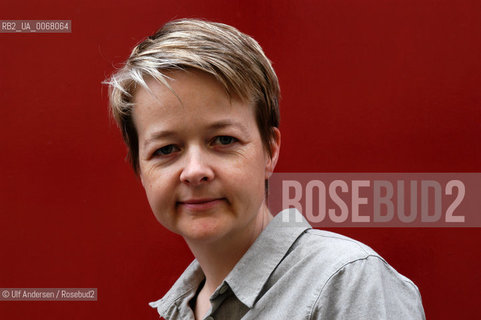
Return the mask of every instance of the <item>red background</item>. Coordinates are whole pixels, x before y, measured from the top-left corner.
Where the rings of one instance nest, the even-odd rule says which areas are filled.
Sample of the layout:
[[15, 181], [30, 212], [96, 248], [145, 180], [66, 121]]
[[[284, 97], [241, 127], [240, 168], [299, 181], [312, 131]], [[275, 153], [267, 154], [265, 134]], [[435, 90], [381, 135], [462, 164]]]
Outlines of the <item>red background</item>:
[[[164, 231], [151, 214], [141, 186], [124, 160], [125, 150], [115, 126], [109, 119], [107, 108], [107, 90], [99, 83], [125, 60], [135, 44], [169, 20], [182, 17], [201, 17], [234, 25], [258, 40], [272, 61], [280, 79], [283, 99], [281, 105], [283, 143], [278, 172], [481, 172], [480, 128], [481, 112], [481, 6], [479, 1], [378, 0], [296, 1], [128, 1], [76, 1], [11, 2], [0, 3], [0, 19], [71, 19], [73, 26], [72, 34], [0, 34], [0, 99], [1, 103], [0, 150], [0, 287], [98, 287], [98, 302], [0, 302], [0, 319], [156, 319], [158, 314], [146, 304], [161, 297], [192, 258], [181, 238]], [[400, 272], [412, 279], [420, 289], [428, 319], [479, 318], [480, 258], [480, 229], [468, 228], [425, 229], [339, 228], [334, 230], [365, 242], [379, 252]]]

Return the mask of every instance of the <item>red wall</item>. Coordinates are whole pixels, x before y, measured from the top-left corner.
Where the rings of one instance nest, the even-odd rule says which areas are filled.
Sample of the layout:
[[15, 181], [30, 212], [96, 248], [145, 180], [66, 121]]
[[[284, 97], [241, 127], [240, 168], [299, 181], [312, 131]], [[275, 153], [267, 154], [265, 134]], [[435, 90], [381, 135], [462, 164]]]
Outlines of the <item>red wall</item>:
[[[125, 151], [118, 133], [107, 112], [107, 90], [100, 84], [128, 55], [133, 46], [168, 20], [183, 17], [201, 17], [231, 24], [256, 38], [273, 62], [280, 79], [283, 97], [281, 107], [283, 142], [279, 172], [481, 172], [480, 126], [481, 122], [481, 6], [479, 1], [456, 0], [442, 1], [417, 0], [257, 1], [184, 0], [170, 1], [90, 1], [1, 2], [0, 19], [71, 19], [74, 27], [72, 34], [0, 34], [0, 99], [1, 103], [0, 150], [0, 287], [91, 287], [98, 288], [98, 302], [0, 302], [0, 319], [156, 319], [157, 315], [146, 303], [161, 297], [192, 258], [181, 238], [167, 232], [158, 224], [151, 213], [141, 187], [124, 160]], [[479, 317], [480, 259], [480, 228], [356, 229], [340, 228], [335, 230], [363, 241], [379, 252], [399, 271], [413, 280], [421, 290], [427, 317], [431, 319], [465, 319]]]

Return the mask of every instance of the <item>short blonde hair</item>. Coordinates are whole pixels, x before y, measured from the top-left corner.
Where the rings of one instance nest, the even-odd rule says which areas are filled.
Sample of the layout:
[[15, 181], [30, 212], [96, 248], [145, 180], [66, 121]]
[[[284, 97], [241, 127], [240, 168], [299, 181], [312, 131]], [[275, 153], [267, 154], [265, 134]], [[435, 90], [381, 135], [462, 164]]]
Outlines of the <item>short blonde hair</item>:
[[254, 103], [256, 107], [256, 120], [264, 146], [269, 154], [275, 127], [279, 127], [279, 104], [280, 90], [278, 80], [270, 62], [257, 42], [249, 36], [228, 25], [196, 19], [181, 19], [169, 22], [134, 48], [124, 66], [103, 83], [109, 85], [110, 108], [114, 118], [122, 132], [123, 138], [128, 148], [128, 158], [135, 172], [139, 174], [138, 137], [132, 115], [134, 104], [133, 99], [138, 86], [149, 89], [144, 79], [151, 77], [169, 87], [165, 72], [193, 68], [211, 74], [222, 84], [229, 96]]

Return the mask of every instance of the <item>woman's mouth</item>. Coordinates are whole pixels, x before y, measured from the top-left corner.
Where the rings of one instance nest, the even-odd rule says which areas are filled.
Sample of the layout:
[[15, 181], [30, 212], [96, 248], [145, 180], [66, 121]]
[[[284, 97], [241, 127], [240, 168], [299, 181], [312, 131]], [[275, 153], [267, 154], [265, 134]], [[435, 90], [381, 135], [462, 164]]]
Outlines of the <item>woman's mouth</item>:
[[200, 198], [198, 199], [190, 199], [178, 202], [178, 205], [188, 210], [193, 211], [203, 211], [211, 209], [219, 205], [226, 200], [223, 198]]

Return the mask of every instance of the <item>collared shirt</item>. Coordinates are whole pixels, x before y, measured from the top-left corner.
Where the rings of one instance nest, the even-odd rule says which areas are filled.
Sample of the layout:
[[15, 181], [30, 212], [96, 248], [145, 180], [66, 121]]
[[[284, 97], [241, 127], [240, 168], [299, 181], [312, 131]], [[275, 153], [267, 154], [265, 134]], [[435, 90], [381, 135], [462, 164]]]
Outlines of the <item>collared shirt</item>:
[[[204, 319], [214, 320], [235, 319], [331, 319], [425, 319], [419, 291], [414, 283], [400, 274], [373, 250], [362, 243], [335, 233], [313, 229], [296, 209], [287, 209], [278, 214], [268, 225], [216, 290], [210, 298], [211, 308]], [[194, 314], [189, 303], [195, 296], [198, 289], [205, 277], [198, 262], [194, 260], [163, 298], [149, 304], [157, 309], [161, 317], [169, 320], [180, 319], [194, 319]]]

